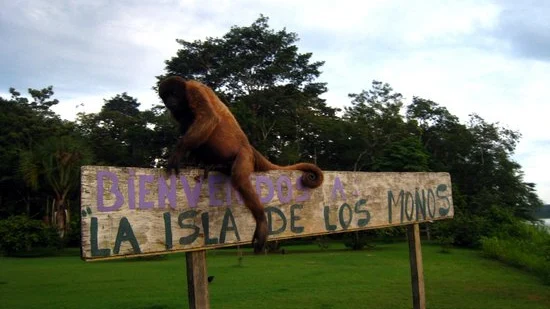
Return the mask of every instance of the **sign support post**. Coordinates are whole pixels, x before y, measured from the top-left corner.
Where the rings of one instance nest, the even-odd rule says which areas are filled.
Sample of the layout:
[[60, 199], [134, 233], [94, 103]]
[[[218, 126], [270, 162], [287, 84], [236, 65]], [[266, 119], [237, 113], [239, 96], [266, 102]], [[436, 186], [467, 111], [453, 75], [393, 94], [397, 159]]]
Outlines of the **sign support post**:
[[198, 251], [186, 252], [186, 261], [187, 283], [189, 307], [191, 309], [210, 309], [209, 298], [206, 259], [206, 250], [202, 250]]
[[420, 234], [419, 223], [414, 223], [414, 224], [407, 226], [407, 232], [409, 247], [410, 264], [413, 305], [413, 309], [426, 309], [425, 292], [423, 268]]

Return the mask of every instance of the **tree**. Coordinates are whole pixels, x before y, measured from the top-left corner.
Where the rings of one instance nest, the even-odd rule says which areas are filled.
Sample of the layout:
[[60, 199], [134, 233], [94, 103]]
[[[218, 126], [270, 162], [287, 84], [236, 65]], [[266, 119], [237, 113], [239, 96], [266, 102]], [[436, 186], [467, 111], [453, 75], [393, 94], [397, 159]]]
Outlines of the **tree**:
[[352, 99], [351, 107], [345, 107], [344, 119], [352, 125], [349, 140], [352, 151], [348, 156], [352, 155], [354, 159], [353, 165], [348, 168], [358, 171], [364, 170], [372, 171], [384, 165], [379, 159], [390, 145], [396, 146], [398, 141], [409, 136], [405, 122], [400, 112], [403, 106], [403, 98], [401, 94], [393, 91], [393, 88], [389, 84], [378, 81], [373, 81], [371, 90], [364, 90], [358, 94], [351, 94], [348, 96]]
[[406, 111], [407, 120], [413, 130], [425, 149], [430, 154], [428, 166], [430, 170], [454, 173], [460, 173], [466, 169], [469, 164], [468, 157], [471, 152], [471, 148], [473, 144], [473, 135], [468, 129], [466, 125], [462, 124], [457, 117], [453, 115], [444, 107], [439, 105], [435, 102], [417, 97], [413, 97], [412, 103], [407, 106]]
[[54, 196], [54, 203], [50, 214], [54, 216], [50, 219], [57, 227], [62, 239], [67, 231], [68, 226], [67, 222], [70, 214], [70, 210], [67, 204], [69, 193], [77, 188], [80, 182], [80, 167], [85, 164], [89, 163], [91, 158], [91, 153], [84, 143], [78, 139], [72, 136], [67, 135], [65, 136], [54, 136], [46, 139], [36, 144], [31, 148], [25, 151], [21, 152], [20, 167], [20, 171], [23, 179], [32, 190], [37, 190], [41, 184], [47, 188]]
[[79, 114], [77, 121], [80, 132], [87, 140], [95, 155], [95, 162], [99, 164], [122, 166], [151, 167], [156, 157], [161, 157], [161, 149], [144, 142], [152, 140], [154, 135], [152, 124], [148, 122], [152, 116], [150, 112], [144, 113], [138, 110], [139, 104], [135, 98], [123, 93], [104, 101], [104, 105], [99, 113], [84, 114]]
[[302, 159], [315, 160], [314, 155], [305, 150], [305, 145], [311, 143], [316, 136], [313, 132], [317, 117], [334, 117], [337, 110], [326, 106], [325, 101], [318, 97], [327, 90], [325, 84], [315, 81], [319, 76], [323, 62], [311, 62], [312, 53], [299, 53], [296, 44], [298, 37], [295, 33], [284, 30], [276, 31], [269, 28], [267, 17], [261, 16], [249, 26], [243, 27], [234, 26], [222, 38], [209, 38], [192, 42], [177, 40], [182, 47], [172, 59], [166, 61], [166, 75], [157, 77], [161, 80], [167, 75], [178, 75], [188, 79], [199, 80], [214, 89], [235, 115], [252, 144], [272, 160], [279, 158], [283, 159], [281, 163], [291, 163]]
[[456, 211], [454, 221], [435, 224], [436, 229], [447, 237], [451, 235], [457, 244], [471, 246], [479, 245], [480, 237], [494, 235], [503, 231], [503, 227], [521, 219], [532, 219], [533, 210], [542, 204], [534, 192], [534, 185], [524, 182], [521, 166], [510, 159], [520, 137], [519, 133], [502, 127], [497, 123], [488, 123], [478, 115], [472, 114], [467, 124], [463, 124], [445, 108], [432, 101], [414, 97], [412, 103], [407, 108], [407, 121], [416, 126], [419, 140], [429, 154], [429, 169], [436, 171], [450, 172], [453, 182], [453, 199]]
[[208, 38], [204, 41], [198, 40], [190, 42], [181, 39], [175, 40], [183, 46], [172, 59], [166, 61], [166, 71], [168, 75], [179, 75], [185, 78], [198, 80], [206, 84], [230, 100], [240, 97], [249, 95], [255, 92], [272, 88], [273, 86], [292, 85], [300, 89], [307, 87], [314, 87], [324, 92], [325, 83], [312, 83], [320, 74], [319, 69], [325, 62], [316, 62], [310, 63], [311, 53], [298, 54], [298, 49], [295, 43], [299, 40], [296, 33], [288, 32], [284, 29], [277, 32], [269, 28], [267, 17], [261, 15], [252, 25], [245, 27], [234, 26], [221, 38]]
[[138, 116], [140, 112], [138, 108], [139, 108], [140, 104], [136, 99], [128, 95], [125, 91], [124, 93], [116, 95], [116, 96], [108, 100], [104, 100], [104, 104], [101, 111], [105, 112], [110, 111], [119, 113], [127, 116], [134, 117]]
[[487, 211], [488, 206], [492, 207], [496, 205], [509, 212], [515, 217], [532, 220], [535, 209], [542, 206], [542, 202], [534, 196], [534, 190], [533, 185], [523, 182], [523, 173], [519, 164], [510, 159], [521, 136], [518, 132], [505, 128], [496, 123], [488, 123], [478, 115], [472, 114], [468, 126], [474, 140], [468, 160], [473, 167], [468, 175], [462, 175], [467, 178], [468, 185], [466, 192], [476, 197], [470, 200], [470, 205], [474, 206], [476, 211]]
[[401, 139], [393, 142], [384, 149], [380, 157], [376, 158], [373, 166], [376, 171], [391, 171], [414, 172], [424, 172], [429, 170], [428, 163], [429, 154], [424, 149], [418, 138], [412, 136], [410, 137]]
[[67, 134], [73, 130], [72, 124], [59, 118], [50, 108], [59, 102], [53, 98], [53, 87], [50, 86], [40, 90], [34, 89], [28, 89], [31, 101], [13, 88], [8, 89], [12, 97], [0, 99], [0, 218], [12, 214], [17, 214], [24, 211], [27, 215], [33, 215], [42, 211], [45, 195], [40, 192], [31, 192], [16, 170], [19, 165], [20, 153], [29, 149], [41, 141], [51, 136]]

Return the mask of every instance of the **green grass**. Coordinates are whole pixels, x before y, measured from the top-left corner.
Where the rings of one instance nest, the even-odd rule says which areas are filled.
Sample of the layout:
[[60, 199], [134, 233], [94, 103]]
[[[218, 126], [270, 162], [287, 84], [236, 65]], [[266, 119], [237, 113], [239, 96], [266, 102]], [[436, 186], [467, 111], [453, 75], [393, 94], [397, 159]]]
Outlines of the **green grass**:
[[[209, 289], [212, 308], [324, 308], [411, 308], [411, 296], [408, 251], [406, 243], [377, 245], [374, 250], [356, 252], [343, 249], [343, 245], [332, 244], [328, 251], [319, 251], [316, 246], [286, 246], [286, 254], [256, 256], [246, 253], [240, 267], [235, 250], [210, 251], [207, 259], [209, 274], [216, 277]], [[187, 297], [184, 254], [174, 254], [161, 259], [141, 260], [123, 260], [103, 262], [83, 262], [76, 256], [63, 256], [47, 258], [0, 258], [0, 308], [139, 308], [144, 309], [187, 308]], [[449, 254], [442, 254], [438, 246], [423, 245], [423, 252], [427, 307], [436, 309], [455, 308], [513, 308], [550, 309], [550, 287], [542, 285], [538, 278], [521, 270], [481, 257], [479, 251], [455, 249]]]

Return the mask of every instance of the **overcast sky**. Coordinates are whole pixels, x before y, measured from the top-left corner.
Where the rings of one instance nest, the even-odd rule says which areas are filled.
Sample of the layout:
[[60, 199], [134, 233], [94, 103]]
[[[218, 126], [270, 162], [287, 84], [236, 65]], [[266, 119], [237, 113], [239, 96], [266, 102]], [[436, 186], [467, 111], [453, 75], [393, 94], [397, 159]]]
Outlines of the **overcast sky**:
[[24, 92], [29, 88], [42, 88], [52, 84], [57, 97], [61, 102], [55, 109], [62, 117], [73, 120], [79, 111], [98, 112], [104, 100], [123, 92], [138, 98], [144, 109], [160, 102], [152, 89], [156, 76], [163, 73], [164, 61], [174, 56], [178, 48], [175, 39], [193, 40], [221, 36], [233, 25], [248, 26], [262, 14], [270, 18], [269, 25], [275, 29], [285, 28], [298, 34], [300, 52], [312, 52], [314, 60], [325, 61], [320, 80], [328, 83], [329, 91], [324, 96], [330, 106], [341, 107], [350, 104], [346, 94], [370, 88], [372, 79], [387, 82], [410, 101], [414, 95], [430, 99], [446, 107], [464, 122], [475, 112], [488, 121], [497, 122], [509, 128], [520, 131], [523, 137], [513, 158], [522, 165], [526, 181], [536, 183], [539, 195], [545, 203], [550, 203], [550, 106], [547, 93], [550, 87], [550, 1], [485, 1], [481, 0], [441, 1], [386, 1], [262, 0], [106, 1], [12, 0], [3, 2], [0, 11], [0, 95], [5, 97], [10, 86]]

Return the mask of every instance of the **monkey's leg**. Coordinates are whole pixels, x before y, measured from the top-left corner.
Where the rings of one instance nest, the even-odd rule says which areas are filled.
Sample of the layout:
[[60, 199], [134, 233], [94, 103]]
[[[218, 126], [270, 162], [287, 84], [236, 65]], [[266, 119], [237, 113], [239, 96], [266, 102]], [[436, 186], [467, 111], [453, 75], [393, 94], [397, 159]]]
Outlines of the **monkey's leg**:
[[254, 247], [254, 252], [259, 253], [263, 251], [267, 240], [268, 233], [266, 216], [262, 205], [249, 178], [254, 168], [252, 151], [244, 150], [239, 152], [234, 161], [231, 173], [231, 179], [233, 187], [240, 193], [245, 205], [251, 212], [256, 222], [256, 226], [252, 243]]

